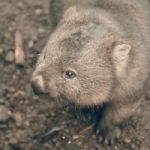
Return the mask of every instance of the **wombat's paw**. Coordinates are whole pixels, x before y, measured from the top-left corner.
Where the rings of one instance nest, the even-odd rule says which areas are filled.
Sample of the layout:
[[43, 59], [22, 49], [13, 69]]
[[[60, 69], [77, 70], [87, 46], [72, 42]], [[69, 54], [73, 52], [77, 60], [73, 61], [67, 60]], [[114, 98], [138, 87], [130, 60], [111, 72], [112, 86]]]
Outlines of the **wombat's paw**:
[[112, 145], [115, 141], [116, 140], [121, 136], [121, 132], [120, 128], [116, 127], [114, 127], [110, 129], [102, 129], [100, 128], [96, 131], [98, 143], [100, 143], [106, 145]]

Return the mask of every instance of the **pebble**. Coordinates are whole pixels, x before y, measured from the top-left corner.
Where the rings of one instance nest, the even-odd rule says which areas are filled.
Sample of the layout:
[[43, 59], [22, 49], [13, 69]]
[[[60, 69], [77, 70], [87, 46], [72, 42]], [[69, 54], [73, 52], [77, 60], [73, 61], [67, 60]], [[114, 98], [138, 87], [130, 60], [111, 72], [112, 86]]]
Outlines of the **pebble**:
[[45, 31], [44, 28], [40, 28], [42, 27], [38, 28], [38, 33], [40, 34], [44, 34]]
[[115, 145], [114, 148], [116, 150], [118, 149], [118, 146]]
[[71, 144], [71, 141], [68, 141], [68, 144]]
[[4, 50], [1, 46], [0, 48], [0, 56], [1, 56], [4, 54]]
[[131, 140], [130, 139], [126, 137], [124, 140], [125, 145], [126, 144], [130, 144], [131, 142]]
[[2, 98], [0, 98], [0, 104], [5, 104], [5, 100]]
[[26, 96], [29, 97], [33, 94], [33, 91], [30, 84], [27, 84], [25, 89], [26, 91]]
[[74, 135], [73, 138], [75, 140], [79, 138], [79, 136], [78, 135]]
[[4, 105], [0, 105], [0, 122], [4, 122], [8, 121], [8, 119], [12, 117], [12, 114], [10, 110], [6, 107]]
[[21, 150], [21, 148], [17, 139], [13, 138], [9, 140], [9, 144], [11, 148], [11, 149], [16, 150]]
[[11, 36], [10, 32], [7, 32], [4, 34], [5, 38], [6, 38], [10, 40], [12, 40], [12, 36]]
[[16, 123], [17, 127], [20, 127], [22, 125], [23, 121], [23, 119], [21, 113], [17, 112], [19, 113], [15, 113], [14, 116]]
[[38, 16], [42, 14], [43, 12], [43, 10], [39, 8], [35, 9], [35, 14]]
[[22, 3], [21, 1], [17, 3], [18, 7], [22, 9], [24, 8], [24, 6], [23, 1]]
[[132, 144], [131, 147], [133, 149], [137, 148], [136, 147], [135, 144]]
[[24, 122], [25, 126], [28, 127], [30, 126], [30, 122], [27, 120], [25, 121]]
[[24, 91], [20, 90], [18, 91], [17, 91], [13, 94], [13, 98], [22, 98], [26, 96], [24, 95], [26, 95]]
[[30, 48], [30, 49], [34, 47], [34, 41], [32, 40], [31, 39], [28, 43], [28, 48]]
[[16, 138], [12, 138], [9, 140], [9, 144], [13, 144], [13, 145], [18, 143], [18, 140]]
[[14, 62], [14, 55], [13, 51], [9, 51], [6, 56], [5, 59], [6, 61], [10, 63]]
[[64, 136], [62, 136], [62, 139], [65, 140], [67, 138]]
[[14, 27], [10, 26], [9, 25], [8, 30], [9, 32], [13, 32], [15, 30]]
[[5, 135], [7, 142], [9, 140], [14, 136], [11, 130], [8, 130]]

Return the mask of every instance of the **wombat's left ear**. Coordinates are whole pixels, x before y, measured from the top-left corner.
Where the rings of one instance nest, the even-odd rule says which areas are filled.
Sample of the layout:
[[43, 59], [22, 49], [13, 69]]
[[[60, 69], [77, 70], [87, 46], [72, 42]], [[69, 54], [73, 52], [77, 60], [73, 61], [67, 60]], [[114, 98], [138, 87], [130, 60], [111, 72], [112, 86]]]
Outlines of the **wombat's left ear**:
[[113, 62], [116, 70], [116, 74], [119, 76], [121, 76], [121, 75], [125, 69], [126, 66], [129, 58], [129, 53], [131, 49], [131, 45], [127, 44], [119, 44], [115, 46], [113, 50]]

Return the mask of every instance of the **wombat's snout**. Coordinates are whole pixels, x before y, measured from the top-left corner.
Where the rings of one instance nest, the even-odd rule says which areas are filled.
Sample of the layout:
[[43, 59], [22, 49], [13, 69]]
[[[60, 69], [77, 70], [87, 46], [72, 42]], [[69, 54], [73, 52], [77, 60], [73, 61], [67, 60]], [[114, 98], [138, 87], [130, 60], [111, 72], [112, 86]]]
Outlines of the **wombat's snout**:
[[45, 94], [44, 86], [44, 82], [42, 76], [38, 75], [40, 76], [32, 77], [31, 84], [31, 86], [33, 90], [36, 95], [40, 95]]

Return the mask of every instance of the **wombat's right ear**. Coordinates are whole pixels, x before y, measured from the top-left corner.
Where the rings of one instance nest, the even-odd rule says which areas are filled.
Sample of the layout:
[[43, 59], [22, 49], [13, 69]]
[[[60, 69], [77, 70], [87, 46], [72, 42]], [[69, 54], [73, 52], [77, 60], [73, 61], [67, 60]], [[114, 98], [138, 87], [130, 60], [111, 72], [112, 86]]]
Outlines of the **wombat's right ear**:
[[73, 22], [73, 20], [75, 20], [79, 19], [77, 7], [76, 6], [72, 6], [68, 8], [65, 13], [64, 12], [63, 18], [60, 22], [60, 24], [62, 24], [66, 22], [69, 23], [69, 22]]
[[129, 54], [131, 49], [131, 45], [127, 44], [119, 44], [115, 46], [113, 50], [113, 61], [116, 71], [117, 76], [121, 76], [121, 75], [125, 69], [126, 66], [129, 58]]
[[72, 6], [68, 8], [66, 12], [66, 14], [70, 14], [72, 12], [73, 13], [77, 13], [77, 7], [76, 6]]

